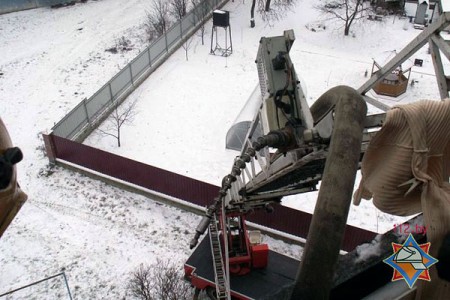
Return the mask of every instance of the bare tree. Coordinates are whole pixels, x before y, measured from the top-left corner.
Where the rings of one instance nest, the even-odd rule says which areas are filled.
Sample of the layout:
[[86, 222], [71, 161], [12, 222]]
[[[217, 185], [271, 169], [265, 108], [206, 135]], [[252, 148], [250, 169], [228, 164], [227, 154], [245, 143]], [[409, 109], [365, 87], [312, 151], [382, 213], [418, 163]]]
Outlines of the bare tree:
[[266, 0], [265, 9], [263, 9], [267, 12], [270, 10], [271, 0]]
[[[257, 0], [257, 10], [261, 16], [262, 20], [271, 26], [273, 25], [273, 22], [279, 21], [283, 19], [289, 11], [292, 11], [294, 6], [295, 6], [296, 0]], [[256, 4], [256, 0], [253, 0], [251, 8], [251, 27], [254, 27], [255, 23], [254, 18], [254, 11]]]
[[251, 28], [254, 28], [255, 26], [254, 13], [256, 5], [256, 0], [252, 0], [251, 13], [250, 12], [251, 16], [250, 23]]
[[169, 4], [164, 0], [152, 0], [150, 10], [146, 10], [146, 19], [145, 24], [149, 38], [149, 39], [154, 37], [155, 32], [157, 36], [160, 36], [166, 32], [169, 27]]
[[187, 8], [188, 0], [170, 0], [170, 14], [176, 18], [177, 20], [181, 20], [186, 14], [187, 12]]
[[136, 110], [136, 106], [137, 100], [135, 100], [122, 105], [120, 105], [117, 101], [114, 103], [114, 107], [111, 113], [108, 117], [105, 122], [105, 129], [98, 129], [102, 134], [114, 137], [117, 141], [119, 148], [121, 145], [121, 129], [124, 124], [129, 124], [133, 122], [135, 117], [137, 113]]
[[144, 266], [142, 263], [132, 274], [131, 280], [128, 284], [128, 288], [134, 296], [140, 299], [148, 300], [152, 299], [152, 277], [153, 275], [150, 268]]
[[183, 280], [178, 263], [165, 260], [157, 259], [156, 263], [148, 266], [141, 265], [131, 274], [131, 278], [128, 284], [128, 289], [134, 297], [144, 300], [183, 300], [192, 299], [192, 291], [189, 284]]
[[195, 21], [193, 22], [200, 22], [201, 24], [198, 32], [200, 37], [201, 37], [202, 45], [204, 45], [204, 37], [206, 33], [205, 20], [205, 19], [208, 14], [208, 7], [206, 1], [198, 0], [192, 0], [193, 10], [194, 15], [195, 17]]
[[315, 6], [315, 8], [325, 14], [330, 16], [331, 19], [335, 19], [339, 21], [344, 23], [344, 35], [347, 36], [349, 35], [351, 26], [356, 22], [366, 17], [368, 13], [371, 9], [370, 5], [364, 6], [364, 0], [335, 0], [322, 4]]
[[191, 47], [193, 39], [191, 36], [189, 39], [188, 37], [184, 43], [183, 41], [182, 47], [185, 51], [186, 62], [187, 60], [188, 62], [188, 53]]

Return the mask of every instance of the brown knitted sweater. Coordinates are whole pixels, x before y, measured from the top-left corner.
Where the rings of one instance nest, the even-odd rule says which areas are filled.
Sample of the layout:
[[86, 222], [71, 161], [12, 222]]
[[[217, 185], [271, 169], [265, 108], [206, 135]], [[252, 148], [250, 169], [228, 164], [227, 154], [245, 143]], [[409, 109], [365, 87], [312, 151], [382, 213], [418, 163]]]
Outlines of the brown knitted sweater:
[[[450, 186], [449, 181], [450, 159], [450, 99], [443, 101], [421, 101], [396, 107], [387, 112], [386, 120], [381, 129], [371, 141], [363, 159], [361, 168], [362, 178], [360, 185], [354, 196], [354, 204], [358, 205], [362, 198], [368, 199], [373, 198], [374, 205], [382, 211], [388, 213], [401, 216], [406, 216], [423, 212], [425, 225], [427, 229], [427, 238], [431, 243], [430, 254], [436, 256], [442, 241], [443, 236], [450, 231]], [[420, 282], [416, 299], [450, 299], [450, 283], [439, 279], [434, 267], [431, 267], [431, 282]]]

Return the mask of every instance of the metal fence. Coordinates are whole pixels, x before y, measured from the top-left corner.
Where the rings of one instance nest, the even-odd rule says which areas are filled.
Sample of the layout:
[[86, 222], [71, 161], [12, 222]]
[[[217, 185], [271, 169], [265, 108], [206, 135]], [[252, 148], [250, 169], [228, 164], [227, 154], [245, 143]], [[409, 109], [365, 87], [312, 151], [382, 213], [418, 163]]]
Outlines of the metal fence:
[[[83, 139], [108, 112], [116, 101], [122, 101], [166, 59], [174, 51], [180, 46], [182, 42], [196, 31], [199, 26], [211, 16], [213, 10], [225, 4], [229, 0], [204, 0], [181, 20], [171, 27], [166, 34], [157, 39], [134, 59], [89, 99], [84, 100], [76, 106], [73, 110], [54, 126], [52, 135], [44, 135], [45, 146], [48, 156], [51, 161], [58, 159], [66, 161], [77, 166], [82, 169], [88, 169], [147, 189], [202, 206], [210, 204], [217, 195], [219, 187], [161, 169], [75, 142]], [[264, 226], [305, 238], [308, 232], [311, 215], [288, 207], [277, 206], [275, 213], [271, 214], [257, 212], [247, 218], [251, 221]], [[375, 233], [347, 225], [344, 241], [343, 250], [350, 251], [363, 242], [371, 241], [374, 237]]]
[[[89, 174], [91, 170], [149, 190], [204, 207], [211, 204], [218, 193], [219, 187], [181, 175], [120, 156], [73, 141], [52, 135], [44, 135], [44, 139], [49, 158], [60, 159], [77, 166]], [[307, 237], [311, 220], [311, 214], [276, 204], [274, 212], [270, 214], [263, 211], [257, 211], [247, 217], [248, 220], [257, 224], [303, 238]], [[362, 243], [372, 241], [376, 233], [348, 225], [346, 227], [342, 249], [349, 252]]]
[[71, 0], [0, 0], [0, 14], [8, 13], [18, 11], [30, 9], [61, 4], [66, 4], [70, 2], [78, 2], [79, 0], [75, 1]]
[[229, 0], [205, 0], [196, 6], [181, 20], [175, 24], [163, 35], [158, 38], [148, 47], [136, 57], [92, 96], [88, 99], [83, 100], [52, 128], [54, 134], [58, 136], [75, 140], [83, 140], [109, 112], [117, 101], [121, 102], [161, 64], [166, 59], [181, 45], [183, 41], [191, 36], [212, 14], [213, 10], [225, 4]]

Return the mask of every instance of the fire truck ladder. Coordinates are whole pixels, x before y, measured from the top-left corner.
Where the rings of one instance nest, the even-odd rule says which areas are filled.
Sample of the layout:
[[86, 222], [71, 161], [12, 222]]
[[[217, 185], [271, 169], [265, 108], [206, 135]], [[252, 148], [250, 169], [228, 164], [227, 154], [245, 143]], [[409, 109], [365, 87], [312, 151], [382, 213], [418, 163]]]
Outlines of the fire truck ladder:
[[222, 254], [218, 228], [217, 223], [216, 212], [212, 216], [209, 226], [209, 235], [211, 244], [211, 248], [213, 260], [216, 286], [216, 300], [228, 300], [230, 293], [230, 288], [225, 271], [224, 263], [222, 258]]

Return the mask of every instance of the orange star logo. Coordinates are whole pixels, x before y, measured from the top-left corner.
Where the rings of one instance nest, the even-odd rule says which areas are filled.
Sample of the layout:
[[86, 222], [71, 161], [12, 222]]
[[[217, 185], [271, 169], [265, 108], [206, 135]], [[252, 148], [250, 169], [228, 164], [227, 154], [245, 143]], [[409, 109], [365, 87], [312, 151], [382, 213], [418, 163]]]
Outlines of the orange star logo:
[[394, 269], [392, 281], [395, 281], [404, 279], [410, 288], [412, 288], [418, 279], [429, 281], [431, 280], [429, 272], [429, 268], [439, 261], [430, 255], [429, 254], [429, 250], [432, 243], [418, 244], [415, 240], [411, 233], [403, 244], [392, 243], [393, 250], [393, 254], [384, 260], [383, 261]]

